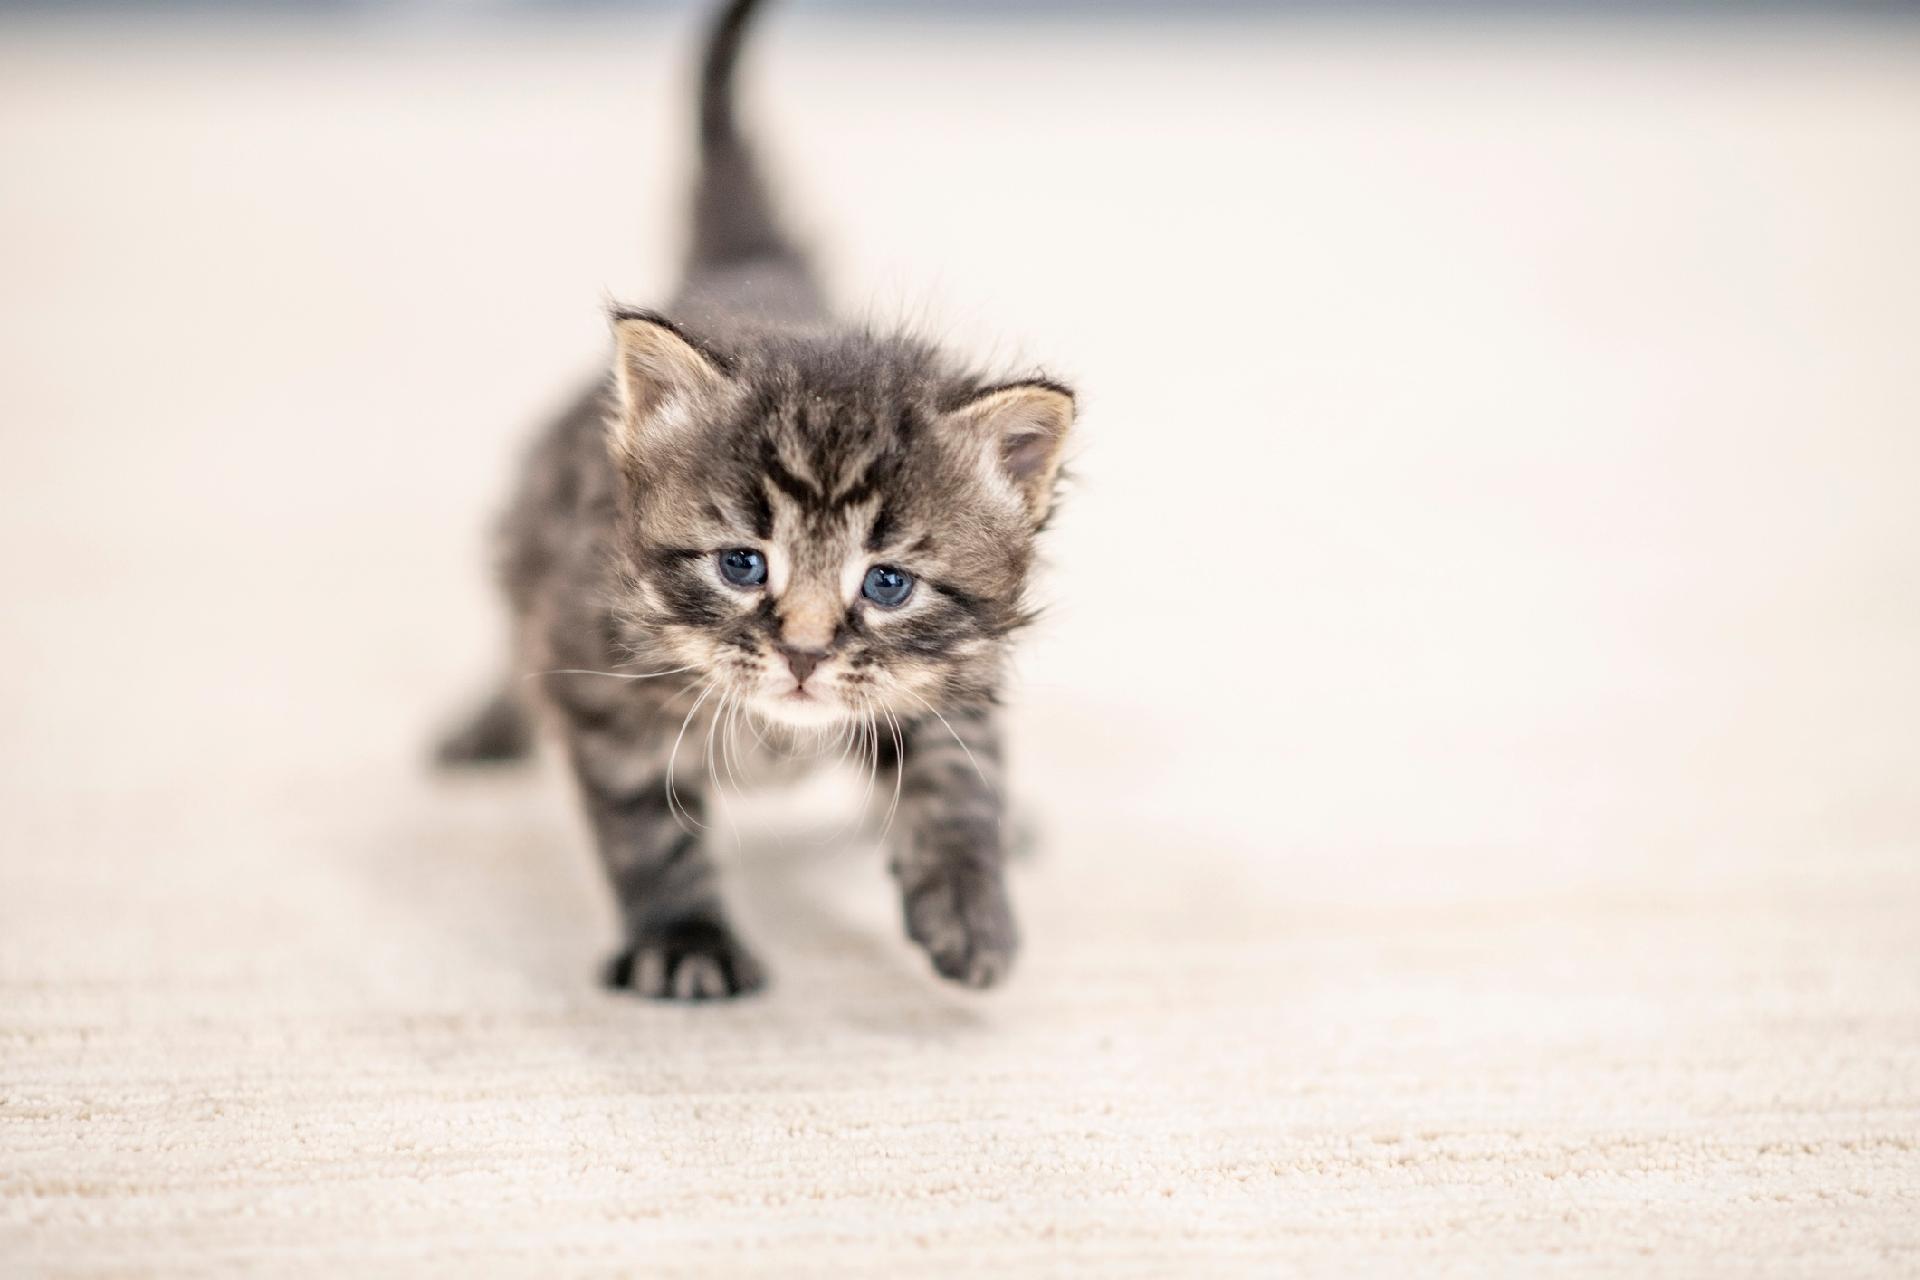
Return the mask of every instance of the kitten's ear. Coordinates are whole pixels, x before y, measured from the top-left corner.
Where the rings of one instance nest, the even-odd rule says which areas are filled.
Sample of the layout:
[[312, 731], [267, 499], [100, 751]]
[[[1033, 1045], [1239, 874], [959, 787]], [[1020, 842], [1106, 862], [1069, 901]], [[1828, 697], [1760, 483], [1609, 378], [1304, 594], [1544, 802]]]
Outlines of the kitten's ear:
[[618, 457], [636, 459], [649, 448], [665, 443], [693, 424], [700, 409], [719, 400], [729, 383], [728, 376], [715, 359], [688, 340], [664, 317], [645, 311], [619, 311], [611, 316], [616, 348], [614, 374], [619, 401], [619, 416], [612, 426], [612, 444]]
[[1065, 442], [1075, 416], [1075, 401], [1071, 391], [1051, 381], [1033, 380], [992, 388], [951, 413], [948, 420], [981, 443], [992, 463], [1018, 494], [1036, 525], [1045, 519], [1052, 501]]

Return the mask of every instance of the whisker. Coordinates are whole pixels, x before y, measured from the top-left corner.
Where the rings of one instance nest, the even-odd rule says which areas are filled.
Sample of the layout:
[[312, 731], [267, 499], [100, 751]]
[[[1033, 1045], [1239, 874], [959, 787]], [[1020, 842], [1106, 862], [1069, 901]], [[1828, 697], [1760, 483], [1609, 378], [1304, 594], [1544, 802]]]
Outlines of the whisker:
[[[706, 825], [695, 818], [679, 803], [674, 783], [674, 772], [678, 752], [690, 721], [705, 701], [718, 687], [716, 680], [711, 679], [705, 683], [704, 690], [688, 710], [670, 753], [669, 760], [665, 775], [665, 785], [670, 812], [676, 811], [704, 831]], [[682, 822], [683, 830], [687, 829]]]
[[629, 673], [602, 671], [589, 669], [559, 669], [527, 673], [523, 678], [530, 680], [553, 675], [591, 675], [631, 681], [652, 679], [696, 669], [694, 664], [664, 671], [647, 673]]
[[940, 712], [923, 698], [902, 686], [900, 691], [915, 699], [942, 723], [966, 756], [978, 776], [989, 792], [997, 795], [997, 790], [984, 774], [970, 749]]
[[737, 755], [732, 748], [739, 715], [745, 699], [745, 694], [735, 695], [726, 716], [726, 727], [722, 742], [722, 760], [733, 786], [736, 798], [743, 797], [743, 792], [734, 763]]
[[657, 710], [663, 712], [671, 708], [671, 706], [689, 693], [702, 687], [707, 682], [696, 680], [685, 683], [662, 700]]
[[[874, 783], [874, 773], [870, 769], [868, 782], [851, 817], [817, 843], [814, 847], [823, 847], [827, 844], [842, 841], [855, 834], [865, 819], [870, 802]], [[849, 717], [844, 726], [846, 744], [836, 765], [845, 761], [858, 742], [865, 742], [872, 719], [868, 700], [863, 697], [857, 716]], [[878, 734], [872, 738], [874, 762], [877, 766]], [[861, 753], [864, 760], [868, 753], [864, 748]]]
[[721, 716], [723, 716], [732, 696], [730, 692], [722, 692], [718, 711], [709, 717], [709, 723], [706, 736], [705, 757], [711, 787], [718, 793], [718, 781], [714, 766], [713, 750], [715, 733]]
[[841, 740], [845, 732], [845, 721], [830, 726], [816, 727], [813, 731], [814, 750], [810, 753], [812, 758], [816, 760], [823, 759]]
[[710, 718], [707, 734], [705, 755], [710, 784], [718, 807], [732, 835], [737, 852], [741, 842], [741, 836], [736, 817], [726, 799], [715, 765], [714, 753], [716, 735], [720, 728], [721, 722], [728, 714], [738, 695], [733, 690], [723, 692], [719, 708]]
[[859, 723], [855, 717], [849, 716], [841, 725], [840, 737], [843, 741], [841, 749], [832, 767], [837, 769], [846, 763], [856, 738], [856, 727]]
[[893, 795], [878, 838], [880, 844], [885, 842], [899, 807], [904, 772], [905, 754], [903, 738], [897, 719], [883, 708], [889, 722], [896, 750], [894, 769], [895, 778]]
[[759, 745], [767, 751], [775, 751], [773, 744], [769, 743], [759, 727], [757, 714], [752, 707], [748, 707], [748, 720], [749, 728]]
[[877, 776], [879, 757], [879, 743], [877, 726], [872, 709], [873, 704], [869, 703], [862, 709], [871, 744], [868, 782], [862, 794], [860, 807], [863, 813], [870, 803]]

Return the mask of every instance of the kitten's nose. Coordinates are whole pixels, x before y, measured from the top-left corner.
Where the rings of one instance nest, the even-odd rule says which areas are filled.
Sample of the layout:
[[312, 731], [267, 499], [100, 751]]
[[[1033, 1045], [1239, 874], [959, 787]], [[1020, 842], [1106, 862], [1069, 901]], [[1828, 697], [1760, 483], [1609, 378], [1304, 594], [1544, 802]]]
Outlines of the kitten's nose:
[[809, 675], [829, 656], [824, 651], [798, 649], [779, 644], [778, 649], [784, 657], [798, 684], [804, 684]]

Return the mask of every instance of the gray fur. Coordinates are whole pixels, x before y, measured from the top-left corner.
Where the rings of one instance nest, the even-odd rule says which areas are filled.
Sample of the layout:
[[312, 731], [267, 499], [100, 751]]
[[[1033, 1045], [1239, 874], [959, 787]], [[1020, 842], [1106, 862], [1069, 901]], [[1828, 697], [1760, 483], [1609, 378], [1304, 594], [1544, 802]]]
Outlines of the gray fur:
[[[724, 7], [709, 49], [702, 92], [703, 171], [696, 185], [692, 257], [669, 313], [617, 312], [614, 380], [588, 388], [536, 443], [503, 526], [501, 568], [523, 671], [542, 674], [499, 693], [442, 751], [447, 760], [496, 759], [527, 748], [526, 715], [542, 711], [564, 745], [625, 923], [626, 941], [607, 976], [647, 996], [693, 1000], [753, 991], [765, 973], [730, 928], [705, 846], [705, 798], [716, 781], [810, 759], [819, 735], [844, 737], [847, 756], [876, 773], [873, 791], [894, 809], [890, 836], [907, 932], [946, 978], [981, 988], [1005, 977], [1017, 945], [1006, 889], [997, 707], [1009, 640], [1031, 617], [1025, 600], [1035, 535], [1046, 519], [1072, 404], [1064, 389], [1043, 380], [1009, 383], [984, 377], [915, 338], [840, 325], [830, 315], [806, 257], [778, 227], [767, 191], [733, 122], [729, 80], [752, 0]], [[862, 567], [885, 562], [915, 575], [914, 595], [898, 609], [880, 609], [857, 593]], [[716, 572], [716, 555], [732, 547], [761, 549], [778, 571], [760, 590], [729, 585]], [[818, 734], [790, 722], [814, 716]]]

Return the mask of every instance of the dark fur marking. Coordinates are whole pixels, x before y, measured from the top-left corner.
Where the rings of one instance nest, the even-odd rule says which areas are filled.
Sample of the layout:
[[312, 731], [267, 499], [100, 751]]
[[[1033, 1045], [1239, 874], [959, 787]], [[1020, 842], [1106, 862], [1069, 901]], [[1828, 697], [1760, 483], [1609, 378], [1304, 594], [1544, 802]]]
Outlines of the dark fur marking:
[[927, 584], [971, 614], [978, 616], [987, 613], [987, 606], [981, 598], [965, 591], [949, 582], [943, 581], [927, 580]]
[[884, 501], [877, 508], [864, 545], [868, 551], [877, 553], [885, 546], [891, 537], [895, 526], [896, 520], [892, 504]]
[[[665, 870], [685, 861], [690, 856], [697, 852], [698, 838], [695, 833], [681, 830], [658, 863], [661, 870]], [[664, 786], [657, 789], [664, 795]], [[666, 807], [663, 802], [662, 809]]]
[[605, 795], [604, 798], [610, 812], [628, 820], [670, 816], [670, 808], [662, 778], [655, 778], [638, 788], [623, 795]]
[[701, 583], [690, 581], [683, 575], [676, 574], [657, 582], [657, 587], [674, 621], [691, 626], [717, 626], [727, 619], [728, 613], [714, 597], [710, 588]]
[[777, 488], [795, 501], [810, 506], [822, 501], [823, 495], [817, 486], [793, 473], [777, 456], [774, 447], [770, 441], [764, 451], [762, 462], [762, 474]]
[[772, 507], [762, 485], [753, 485], [748, 488], [746, 495], [751, 522], [756, 537], [764, 541], [772, 539], [774, 522]]
[[547, 677], [545, 683], [548, 696], [561, 709], [570, 724], [585, 732], [604, 732], [616, 722], [619, 710], [617, 706], [595, 704], [578, 699], [569, 693], [574, 681], [591, 678], [571, 676], [556, 675]]
[[833, 511], [866, 503], [873, 498], [877, 490], [876, 465], [870, 462], [857, 478], [852, 479], [827, 500], [826, 506]]

